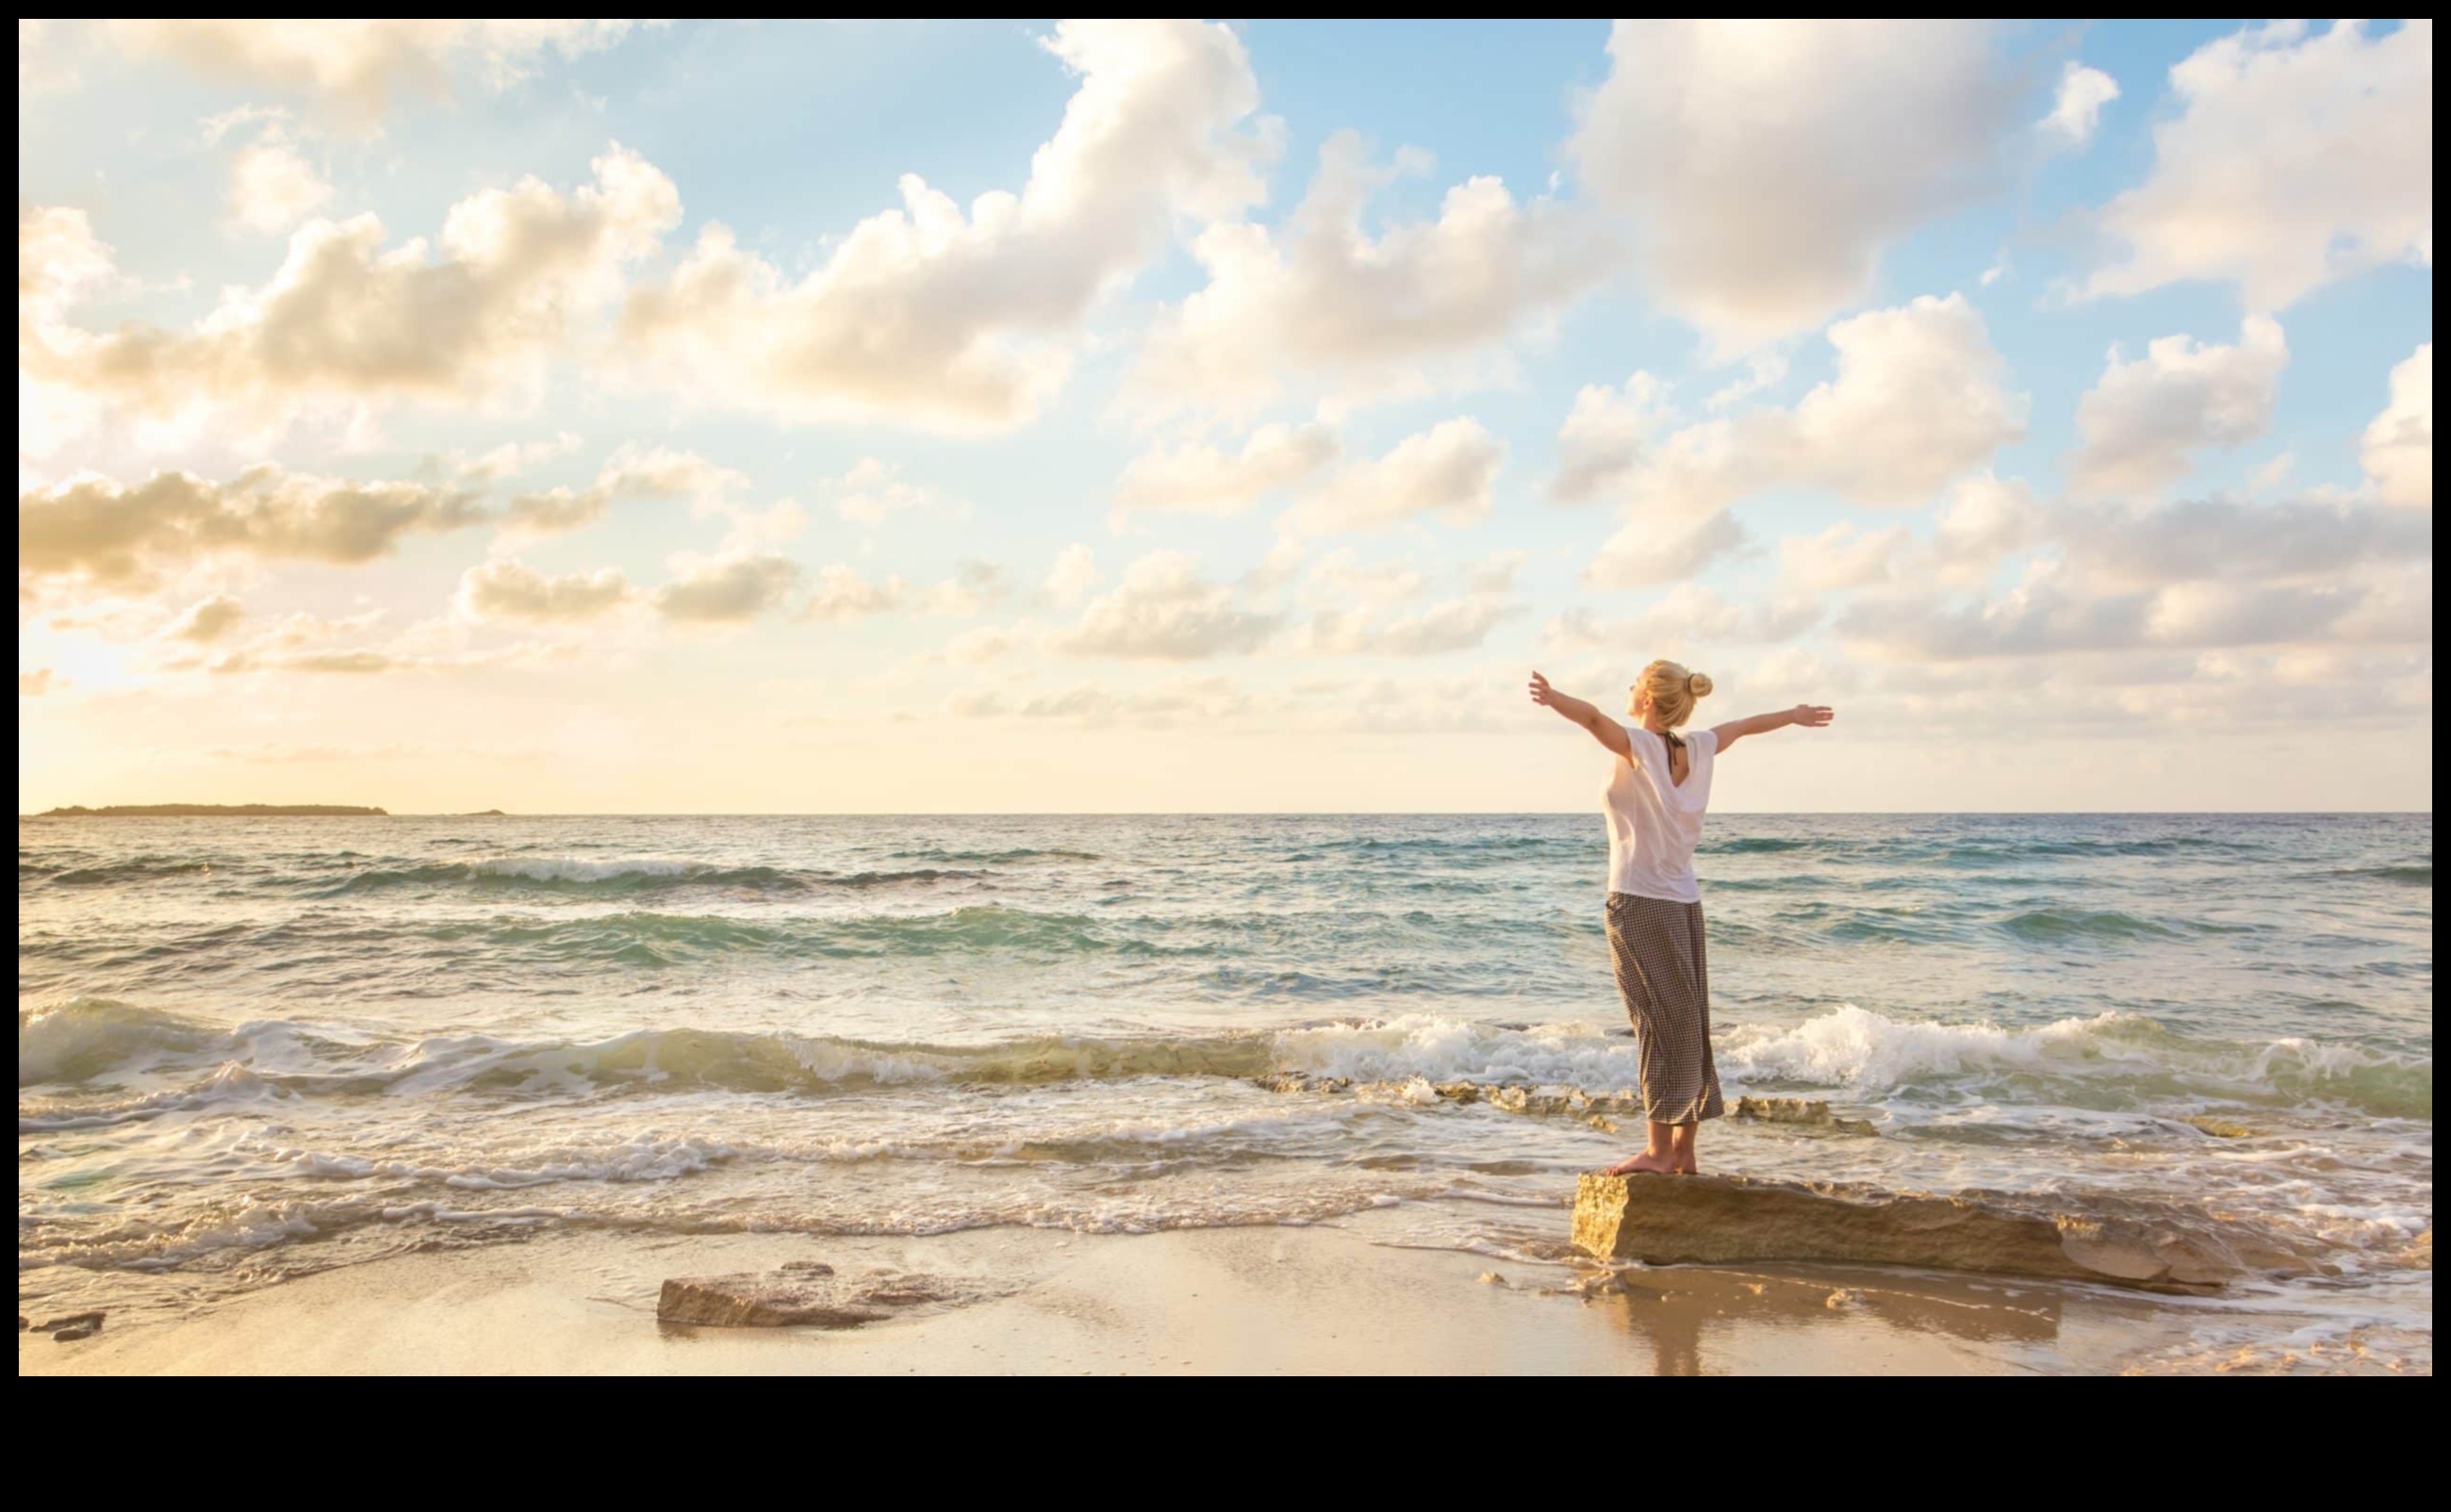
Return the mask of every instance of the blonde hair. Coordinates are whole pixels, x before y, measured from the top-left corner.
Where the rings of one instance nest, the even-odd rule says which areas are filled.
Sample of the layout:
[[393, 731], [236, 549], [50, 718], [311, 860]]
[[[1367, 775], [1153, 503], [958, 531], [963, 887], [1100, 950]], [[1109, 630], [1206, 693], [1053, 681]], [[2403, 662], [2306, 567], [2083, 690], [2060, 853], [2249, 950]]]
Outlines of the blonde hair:
[[1692, 672], [1681, 664], [1659, 658], [1643, 667], [1637, 684], [1649, 697], [1651, 706], [1664, 723], [1672, 728], [1685, 723], [1693, 716], [1696, 701], [1713, 692], [1714, 683], [1707, 675]]

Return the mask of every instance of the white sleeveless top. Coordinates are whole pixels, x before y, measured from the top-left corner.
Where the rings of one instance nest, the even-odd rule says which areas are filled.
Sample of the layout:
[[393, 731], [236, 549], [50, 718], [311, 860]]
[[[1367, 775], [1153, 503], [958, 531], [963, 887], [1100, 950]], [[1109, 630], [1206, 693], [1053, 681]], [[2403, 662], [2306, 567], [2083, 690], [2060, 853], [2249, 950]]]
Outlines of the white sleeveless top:
[[1603, 800], [1610, 830], [1609, 892], [1688, 904], [1700, 901], [1692, 857], [1700, 838], [1713, 774], [1716, 736], [1709, 729], [1691, 731], [1683, 736], [1689, 757], [1688, 778], [1681, 787], [1674, 782], [1668, 747], [1660, 736], [1637, 726], [1626, 728], [1633, 759], [1615, 759]]

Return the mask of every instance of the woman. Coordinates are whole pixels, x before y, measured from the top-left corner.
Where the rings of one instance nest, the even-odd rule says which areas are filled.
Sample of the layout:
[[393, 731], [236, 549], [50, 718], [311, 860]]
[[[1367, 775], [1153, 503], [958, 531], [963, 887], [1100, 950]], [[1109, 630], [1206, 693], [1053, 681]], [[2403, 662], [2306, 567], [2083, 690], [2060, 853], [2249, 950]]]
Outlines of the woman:
[[1643, 1152], [1609, 1168], [1609, 1174], [1695, 1173], [1697, 1124], [1724, 1112], [1710, 1043], [1705, 931], [1693, 858], [1709, 799], [1715, 757], [1745, 736], [1794, 725], [1816, 729], [1832, 722], [1831, 708], [1812, 705], [1737, 719], [1680, 737], [1676, 732], [1713, 687], [1711, 679], [1672, 661], [1657, 660], [1645, 667], [1629, 694], [1630, 729], [1606, 717], [1593, 704], [1556, 691], [1537, 670], [1531, 677], [1530, 698], [1588, 730], [1616, 758], [1604, 799], [1610, 829], [1610, 886], [1606, 917], [1617, 980], [1636, 1034], [1649, 1140]]

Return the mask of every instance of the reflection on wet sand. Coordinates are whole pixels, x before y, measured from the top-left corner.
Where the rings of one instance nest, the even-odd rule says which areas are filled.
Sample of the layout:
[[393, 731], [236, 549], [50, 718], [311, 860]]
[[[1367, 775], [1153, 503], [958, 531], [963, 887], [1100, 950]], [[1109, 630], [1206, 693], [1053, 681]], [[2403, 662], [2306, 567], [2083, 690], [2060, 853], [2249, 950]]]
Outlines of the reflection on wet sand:
[[2002, 1346], [2055, 1345], [2060, 1335], [2063, 1304], [2057, 1288], [2042, 1284], [1831, 1268], [1812, 1276], [1776, 1269], [1629, 1268], [1589, 1270], [1578, 1287], [1592, 1312], [1649, 1344], [1657, 1375], [1696, 1375], [1726, 1371], [1730, 1362], [1713, 1359], [1714, 1347], [1742, 1343], [1747, 1359], [1757, 1359], [1768, 1335], [1788, 1335], [1780, 1340], [1807, 1370], [1817, 1329], [1830, 1334], [1829, 1345], [1858, 1361], [1884, 1332], [1972, 1346], [1996, 1361]]

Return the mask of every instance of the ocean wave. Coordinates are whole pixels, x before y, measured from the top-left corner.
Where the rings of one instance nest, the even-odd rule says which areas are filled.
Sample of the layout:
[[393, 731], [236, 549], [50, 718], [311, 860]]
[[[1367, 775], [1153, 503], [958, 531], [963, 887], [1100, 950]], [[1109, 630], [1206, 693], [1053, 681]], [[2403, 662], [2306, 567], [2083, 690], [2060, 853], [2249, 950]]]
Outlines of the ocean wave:
[[2411, 886], [2432, 887], [2432, 872], [2430, 858], [2425, 861], [2355, 868], [2337, 869], [2325, 874], [2337, 877], [2358, 878]]
[[2014, 914], [2001, 923], [2007, 933], [2037, 943], [2127, 940], [2180, 937], [2186, 931], [2117, 911], [2097, 912], [2069, 909], [2043, 909]]
[[741, 892], [807, 892], [922, 885], [976, 878], [980, 872], [938, 868], [847, 873], [813, 872], [767, 866], [725, 866], [671, 857], [506, 857], [357, 869], [335, 880], [325, 876], [307, 878], [323, 896], [399, 889], [565, 892], [585, 894], [614, 894], [703, 888]]
[[995, 850], [925, 849], [892, 852], [894, 859], [914, 859], [964, 865], [998, 865], [1048, 861], [1091, 861], [1103, 859], [1100, 854], [1070, 849], [1011, 848]]
[[1851, 1005], [1788, 1029], [1738, 1026], [1723, 1035], [1714, 1050], [1721, 1070], [1748, 1084], [1842, 1089], [1858, 1097], [1874, 1098], [1910, 1090], [1963, 1090], [2007, 1075], [2041, 1076], [2230, 1096], [2292, 1104], [2343, 1104], [2385, 1117], [2431, 1118], [2431, 1062], [2294, 1037], [2246, 1044], [2181, 1034], [2143, 1014], [2112, 1012], [2023, 1028], [1895, 1020]]

